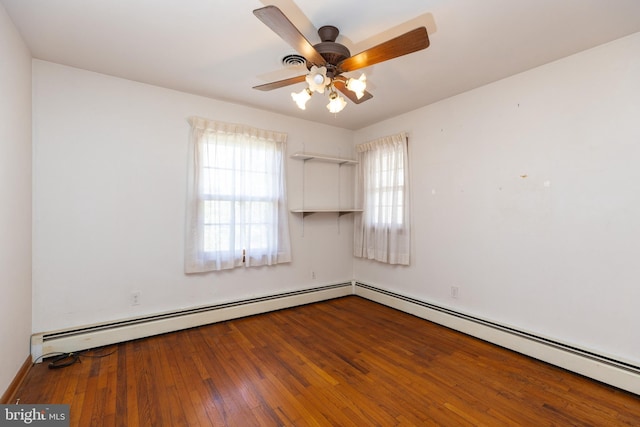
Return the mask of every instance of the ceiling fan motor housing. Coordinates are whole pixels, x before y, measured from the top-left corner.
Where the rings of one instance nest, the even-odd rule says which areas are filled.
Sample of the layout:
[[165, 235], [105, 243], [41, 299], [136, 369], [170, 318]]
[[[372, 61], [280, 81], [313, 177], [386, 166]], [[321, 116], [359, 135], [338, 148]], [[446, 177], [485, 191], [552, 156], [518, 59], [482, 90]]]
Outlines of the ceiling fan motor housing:
[[[335, 77], [335, 68], [338, 63], [351, 56], [350, 51], [343, 45], [335, 41], [339, 33], [338, 27], [328, 25], [321, 27], [318, 31], [318, 35], [320, 36], [321, 42], [313, 46], [316, 50], [327, 62], [326, 66], [328, 71], [327, 75], [332, 74], [331, 77]], [[313, 64], [307, 63], [307, 67], [310, 68]]]

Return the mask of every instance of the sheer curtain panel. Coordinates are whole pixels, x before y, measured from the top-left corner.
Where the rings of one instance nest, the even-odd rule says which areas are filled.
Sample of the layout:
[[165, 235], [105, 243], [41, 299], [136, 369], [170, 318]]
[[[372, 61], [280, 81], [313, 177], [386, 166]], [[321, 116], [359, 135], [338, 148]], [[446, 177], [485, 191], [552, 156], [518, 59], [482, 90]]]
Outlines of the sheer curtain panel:
[[392, 264], [410, 265], [410, 202], [407, 135], [403, 133], [385, 137], [356, 146], [358, 160], [357, 173], [357, 206], [363, 206], [363, 212], [356, 215], [354, 230], [354, 256]]
[[188, 121], [191, 127], [189, 145], [189, 169], [185, 261], [185, 273], [194, 273], [227, 269], [242, 266], [259, 266], [290, 262], [291, 256], [286, 197], [285, 172], [286, 134], [258, 129], [247, 126], [213, 121], [191, 116]]

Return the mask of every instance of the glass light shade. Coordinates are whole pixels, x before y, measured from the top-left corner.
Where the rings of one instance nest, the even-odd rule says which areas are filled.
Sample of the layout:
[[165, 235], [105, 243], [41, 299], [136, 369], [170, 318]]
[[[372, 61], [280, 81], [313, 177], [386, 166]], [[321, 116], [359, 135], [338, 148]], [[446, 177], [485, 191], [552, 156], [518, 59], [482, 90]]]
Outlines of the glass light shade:
[[359, 79], [355, 79], [351, 78], [347, 80], [346, 84], [346, 88], [354, 92], [359, 100], [364, 94], [366, 87], [366, 78], [365, 74], [362, 74]]
[[306, 108], [306, 103], [311, 97], [312, 93], [309, 88], [304, 88], [301, 92], [297, 93], [293, 92], [291, 94], [292, 98], [300, 109], [305, 110]]
[[309, 73], [305, 79], [309, 86], [310, 90], [320, 93], [324, 93], [326, 86], [330, 84], [331, 80], [326, 76], [327, 71], [327, 67], [322, 67], [312, 66]]
[[343, 110], [346, 105], [346, 101], [343, 97], [339, 96], [334, 92], [330, 95], [330, 101], [328, 105], [327, 103], [327, 109], [332, 113], [337, 113]]

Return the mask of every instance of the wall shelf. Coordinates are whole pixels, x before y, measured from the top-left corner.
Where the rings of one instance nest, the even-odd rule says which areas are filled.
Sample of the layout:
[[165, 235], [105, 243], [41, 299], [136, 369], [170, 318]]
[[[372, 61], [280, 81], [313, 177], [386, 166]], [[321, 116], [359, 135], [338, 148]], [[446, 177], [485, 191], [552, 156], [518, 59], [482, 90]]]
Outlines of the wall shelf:
[[342, 165], [355, 165], [359, 162], [356, 160], [346, 158], [336, 157], [313, 153], [297, 152], [290, 156], [292, 159], [303, 160], [303, 161], [312, 160], [330, 163], [334, 163]]
[[351, 213], [362, 212], [362, 209], [316, 209], [306, 208], [304, 209], [291, 209], [290, 212], [295, 213], [301, 213], [305, 217], [314, 213], [336, 213], [340, 216]]
[[[340, 179], [343, 166], [353, 166], [358, 164], [357, 160], [342, 157], [338, 157], [322, 154], [300, 151], [302, 152], [296, 152], [290, 155], [290, 159], [298, 160], [303, 162], [302, 183], [302, 207], [294, 209], [290, 209], [290, 213], [301, 215], [303, 219], [303, 236], [304, 234], [304, 219], [309, 215], [317, 213], [322, 213], [337, 214], [338, 224], [338, 231], [340, 226], [340, 218], [344, 215], [358, 212], [362, 212], [362, 209], [334, 207], [342, 204], [341, 192], [340, 191], [341, 186]], [[337, 187], [337, 198], [336, 202], [324, 203], [317, 204], [314, 206], [326, 206], [324, 207], [307, 207], [305, 201], [305, 194], [306, 190], [305, 179], [305, 169], [312, 166], [310, 163], [327, 163], [337, 165], [338, 186]], [[319, 164], [312, 167], [318, 168]], [[353, 207], [353, 202], [349, 203]]]

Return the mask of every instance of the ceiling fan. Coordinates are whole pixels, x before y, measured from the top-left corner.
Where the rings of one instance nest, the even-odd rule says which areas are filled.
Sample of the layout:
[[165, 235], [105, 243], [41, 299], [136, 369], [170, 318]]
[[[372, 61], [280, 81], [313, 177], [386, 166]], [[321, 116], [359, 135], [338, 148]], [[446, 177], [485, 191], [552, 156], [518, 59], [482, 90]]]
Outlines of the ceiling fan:
[[336, 41], [339, 31], [336, 27], [329, 25], [321, 27], [317, 32], [322, 42], [312, 45], [278, 7], [270, 5], [253, 11], [254, 15], [270, 28], [299, 53], [305, 60], [309, 73], [307, 74], [256, 86], [253, 88], [264, 91], [281, 88], [290, 85], [305, 82], [309, 85], [299, 93], [292, 92], [292, 97], [300, 109], [304, 109], [313, 92], [323, 93], [328, 89], [330, 102], [327, 106], [330, 112], [337, 113], [345, 107], [346, 102], [336, 91], [340, 92], [357, 105], [373, 97], [366, 89], [366, 78], [363, 73], [358, 79], [344, 77], [343, 74], [424, 49], [430, 45], [426, 27], [420, 27], [352, 56], [348, 48]]

